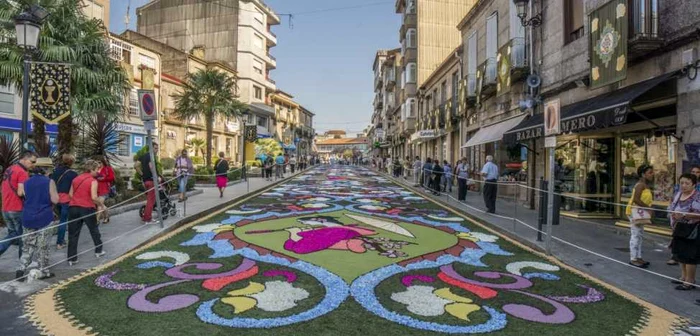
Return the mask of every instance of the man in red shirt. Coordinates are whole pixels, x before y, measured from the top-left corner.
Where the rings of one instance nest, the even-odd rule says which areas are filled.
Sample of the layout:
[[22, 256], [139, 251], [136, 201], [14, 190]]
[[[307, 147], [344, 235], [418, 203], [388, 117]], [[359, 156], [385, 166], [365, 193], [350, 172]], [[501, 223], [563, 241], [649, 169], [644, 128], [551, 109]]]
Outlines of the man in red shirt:
[[19, 255], [21, 258], [21, 239], [15, 238], [22, 235], [23, 230], [22, 221], [23, 202], [24, 192], [24, 183], [29, 177], [29, 171], [33, 169], [36, 163], [38, 157], [36, 153], [29, 151], [25, 151], [20, 156], [18, 163], [11, 166], [7, 169], [2, 177], [2, 184], [1, 188], [2, 196], [2, 214], [7, 230], [7, 236], [0, 241], [0, 256], [13, 244], [18, 246], [19, 250]]

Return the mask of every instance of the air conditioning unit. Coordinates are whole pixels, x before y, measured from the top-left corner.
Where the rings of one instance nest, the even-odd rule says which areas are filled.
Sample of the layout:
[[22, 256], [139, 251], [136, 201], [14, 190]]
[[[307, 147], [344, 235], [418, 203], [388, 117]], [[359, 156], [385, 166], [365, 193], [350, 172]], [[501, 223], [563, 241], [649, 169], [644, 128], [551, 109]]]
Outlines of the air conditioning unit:
[[698, 53], [696, 48], [691, 48], [683, 51], [682, 56], [682, 65], [684, 66], [692, 64], [698, 59]]

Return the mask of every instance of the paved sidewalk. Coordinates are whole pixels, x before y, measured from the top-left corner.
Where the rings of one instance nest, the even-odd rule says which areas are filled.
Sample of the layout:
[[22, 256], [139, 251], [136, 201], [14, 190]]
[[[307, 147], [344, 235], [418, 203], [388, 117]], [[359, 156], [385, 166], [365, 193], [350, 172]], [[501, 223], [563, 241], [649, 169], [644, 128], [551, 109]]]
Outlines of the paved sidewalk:
[[[700, 306], [694, 304], [695, 299], [700, 299], [700, 289], [689, 291], [676, 291], [670, 280], [627, 265], [629, 258], [629, 233], [625, 229], [601, 223], [562, 217], [559, 225], [553, 226], [552, 235], [580, 247], [621, 262], [622, 264], [597, 256], [591, 253], [555, 240], [552, 249], [552, 254], [564, 262], [578, 269], [672, 312], [690, 318], [696, 324], [700, 323]], [[411, 180], [393, 179], [420, 192], [425, 196], [461, 210], [466, 214], [524, 243], [544, 250], [546, 243], [537, 241], [537, 232], [511, 219], [515, 217], [533, 227], [537, 227], [538, 215], [536, 211], [527, 208], [522, 204], [501, 198], [497, 199], [496, 215], [486, 214], [482, 193], [469, 191], [465, 202], [458, 202], [456, 185], [448, 198], [445, 192], [440, 196], [435, 196], [425, 190], [414, 188]], [[669, 266], [664, 263], [670, 258], [670, 253], [666, 247], [670, 239], [645, 232], [645, 240], [643, 250], [643, 258], [651, 263], [649, 271], [673, 277], [680, 277], [679, 266]]]
[[[240, 183], [226, 189], [223, 198], [219, 198], [218, 188], [197, 188], [204, 193], [189, 197], [186, 206], [186, 217], [169, 217], [165, 222], [165, 230], [158, 225], [142, 225], [136, 209], [112, 216], [109, 224], [99, 226], [106, 255], [97, 259], [93, 253], [94, 247], [87, 228], [83, 228], [79, 242], [78, 252], [90, 251], [79, 256], [79, 263], [71, 267], [64, 261], [50, 269], [57, 276], [47, 281], [36, 280], [30, 283], [6, 282], [14, 278], [18, 262], [17, 257], [17, 249], [14, 245], [0, 257], [0, 335], [34, 335], [38, 334], [28, 321], [19, 318], [22, 314], [22, 299], [52, 284], [71, 277], [82, 272], [87, 269], [106, 263], [120, 256], [138, 246], [148, 241], [156, 235], [167, 230], [178, 223], [190, 217], [212, 209], [224, 202], [261, 190], [278, 181], [266, 181], [261, 178], [250, 178], [249, 190], [247, 183]], [[50, 259], [51, 264], [66, 259], [67, 249], [55, 250], [55, 236], [51, 239], [52, 245]], [[184, 203], [177, 203], [180, 208]]]

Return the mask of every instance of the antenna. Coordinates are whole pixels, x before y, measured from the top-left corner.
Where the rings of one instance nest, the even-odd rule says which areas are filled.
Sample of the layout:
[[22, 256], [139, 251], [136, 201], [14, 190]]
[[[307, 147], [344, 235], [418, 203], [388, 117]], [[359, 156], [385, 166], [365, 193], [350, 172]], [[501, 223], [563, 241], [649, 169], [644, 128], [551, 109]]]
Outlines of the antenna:
[[127, 8], [126, 13], [124, 18], [125, 28], [128, 29], [129, 29], [130, 17], [130, 10], [131, 0], [129, 0], [127, 6]]

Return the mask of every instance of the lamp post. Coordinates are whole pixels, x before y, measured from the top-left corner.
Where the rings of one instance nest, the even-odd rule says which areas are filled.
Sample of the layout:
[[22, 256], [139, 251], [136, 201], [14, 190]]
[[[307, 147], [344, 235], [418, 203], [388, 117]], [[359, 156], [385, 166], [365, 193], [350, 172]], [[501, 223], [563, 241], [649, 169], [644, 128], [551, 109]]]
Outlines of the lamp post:
[[241, 160], [241, 177], [247, 181], [246, 162], [246, 129], [249, 112], [248, 110], [241, 111], [241, 124], [239, 128], [240, 130], [242, 147], [241, 154], [242, 155]]
[[17, 43], [18, 46], [23, 49], [23, 77], [22, 100], [22, 120], [20, 136], [22, 148], [28, 149], [28, 143], [29, 101], [29, 92], [31, 53], [38, 48], [39, 37], [43, 20], [48, 16], [48, 12], [41, 7], [35, 5], [15, 17], [15, 24]]

